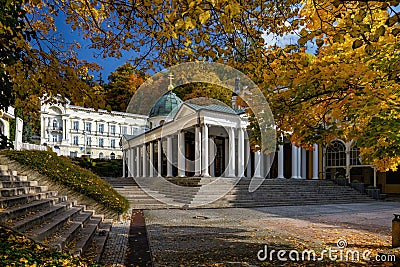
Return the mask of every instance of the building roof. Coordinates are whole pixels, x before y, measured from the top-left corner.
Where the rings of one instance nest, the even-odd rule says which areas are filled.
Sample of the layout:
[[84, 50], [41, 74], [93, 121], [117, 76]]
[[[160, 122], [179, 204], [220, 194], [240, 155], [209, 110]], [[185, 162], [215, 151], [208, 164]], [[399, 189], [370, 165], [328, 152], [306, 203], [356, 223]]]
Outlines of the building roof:
[[[179, 109], [183, 102], [176, 94], [171, 91], [169, 91], [163, 95], [156, 103], [151, 110], [149, 114], [149, 117], [163, 116], [167, 116], [172, 112], [176, 113]], [[170, 114], [173, 116], [176, 114]]]
[[225, 113], [238, 115], [244, 113], [244, 110], [235, 110], [225, 105], [217, 105], [215, 104], [203, 106], [194, 104], [186, 103], [185, 104], [197, 111], [202, 110], [208, 110], [212, 111], [221, 112]]

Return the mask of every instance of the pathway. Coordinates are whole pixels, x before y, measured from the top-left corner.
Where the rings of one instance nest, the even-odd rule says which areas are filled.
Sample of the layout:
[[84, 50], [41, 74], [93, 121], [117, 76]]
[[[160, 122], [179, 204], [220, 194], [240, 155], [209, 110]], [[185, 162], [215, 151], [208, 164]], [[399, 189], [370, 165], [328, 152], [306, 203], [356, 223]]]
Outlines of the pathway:
[[[277, 207], [255, 208], [208, 209], [186, 210], [151, 210], [145, 211], [146, 223], [155, 266], [194, 266], [204, 264], [208, 266], [226, 265], [249, 266], [267, 266], [284, 263], [277, 261], [276, 254], [271, 261], [267, 260], [262, 262], [257, 259], [257, 253], [267, 245], [268, 251], [283, 249], [289, 250], [294, 249], [301, 251], [305, 249], [313, 249], [318, 253], [325, 249], [338, 249], [337, 242], [341, 240], [347, 243], [345, 252], [350, 249], [362, 252], [369, 249], [374, 257], [379, 253], [396, 254], [398, 261], [400, 257], [400, 249], [391, 249], [391, 221], [394, 213], [400, 211], [400, 203], [392, 202], [374, 202], [370, 203]], [[330, 259], [326, 256], [320, 266], [331, 263]], [[351, 266], [363, 263], [356, 261]], [[302, 263], [296, 261], [291, 266]], [[375, 266], [381, 266], [380, 262]]]

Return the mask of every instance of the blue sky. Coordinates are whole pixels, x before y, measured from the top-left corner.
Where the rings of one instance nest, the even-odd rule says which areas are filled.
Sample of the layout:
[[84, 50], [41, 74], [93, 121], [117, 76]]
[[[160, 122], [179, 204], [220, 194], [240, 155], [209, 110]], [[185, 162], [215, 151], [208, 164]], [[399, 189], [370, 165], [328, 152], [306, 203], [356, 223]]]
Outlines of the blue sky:
[[[62, 36], [66, 43], [71, 43], [75, 40], [81, 45], [81, 49], [75, 50], [78, 54], [78, 59], [83, 60], [90, 62], [95, 62], [103, 68], [100, 72], [104, 81], [107, 82], [108, 77], [110, 73], [114, 71], [117, 67], [122, 65], [129, 60], [133, 56], [133, 52], [130, 53], [125, 51], [121, 53], [124, 55], [119, 59], [110, 57], [104, 59], [99, 50], [89, 48], [90, 44], [90, 41], [84, 39], [82, 35], [77, 31], [73, 31], [69, 25], [65, 23], [64, 15], [60, 15], [57, 19], [55, 23], [57, 28], [58, 33], [63, 35]], [[99, 77], [99, 73], [94, 73], [96, 81]]]

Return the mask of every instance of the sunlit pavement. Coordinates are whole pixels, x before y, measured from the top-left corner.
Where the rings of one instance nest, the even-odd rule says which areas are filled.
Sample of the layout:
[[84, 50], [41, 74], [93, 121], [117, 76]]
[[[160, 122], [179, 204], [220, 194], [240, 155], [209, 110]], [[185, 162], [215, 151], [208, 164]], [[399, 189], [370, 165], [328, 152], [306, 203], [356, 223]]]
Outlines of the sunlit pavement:
[[[400, 213], [400, 202], [373, 202], [369, 203], [277, 207], [255, 208], [206, 209], [180, 210], [151, 210], [145, 211], [147, 230], [154, 261], [156, 266], [168, 266], [181, 264], [185, 266], [201, 264], [238, 264], [243, 266], [256, 265], [275, 265], [278, 260], [274, 254], [272, 260], [267, 259], [260, 261], [257, 257], [257, 253], [267, 245], [268, 251], [284, 249], [301, 251], [307, 249], [315, 250], [318, 256], [325, 249], [335, 249], [339, 251], [356, 250], [362, 253], [366, 250], [371, 251], [371, 260], [379, 253], [396, 254], [398, 262], [400, 254], [400, 249], [391, 249], [391, 226], [394, 213]], [[346, 248], [338, 248], [337, 243], [340, 239], [344, 244]], [[361, 256], [359, 261], [355, 259], [354, 263], [364, 264]], [[323, 258], [325, 262], [332, 260], [327, 256]], [[301, 263], [295, 261], [294, 265]]]

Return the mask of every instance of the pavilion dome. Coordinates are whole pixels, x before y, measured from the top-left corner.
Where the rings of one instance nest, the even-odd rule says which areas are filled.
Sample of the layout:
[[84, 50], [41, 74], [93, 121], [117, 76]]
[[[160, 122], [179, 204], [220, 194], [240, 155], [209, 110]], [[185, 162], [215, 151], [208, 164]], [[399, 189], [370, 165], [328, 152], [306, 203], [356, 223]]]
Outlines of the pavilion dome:
[[174, 93], [170, 90], [162, 96], [156, 103], [151, 110], [149, 114], [149, 118], [161, 116], [168, 116], [172, 111], [177, 112], [180, 106], [182, 105], [183, 101]]

